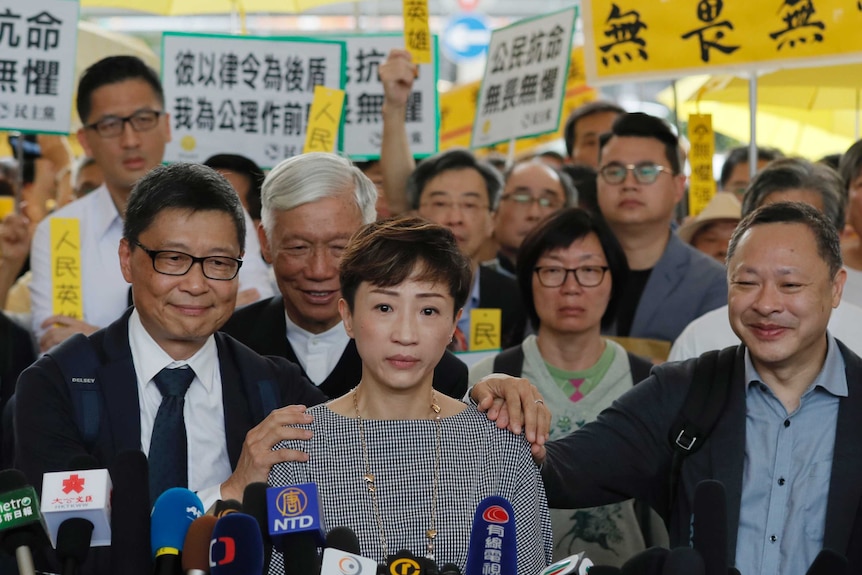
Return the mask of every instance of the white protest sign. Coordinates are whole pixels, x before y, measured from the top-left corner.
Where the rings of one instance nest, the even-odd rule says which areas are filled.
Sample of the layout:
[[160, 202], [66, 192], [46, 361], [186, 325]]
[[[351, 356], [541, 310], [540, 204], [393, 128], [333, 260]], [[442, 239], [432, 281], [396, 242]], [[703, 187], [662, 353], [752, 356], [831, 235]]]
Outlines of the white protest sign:
[[70, 127], [75, 78], [75, 63], [77, 38], [78, 2], [73, 0], [0, 0], [0, 129], [17, 130], [27, 132], [68, 134]]
[[343, 89], [344, 83], [345, 44], [339, 41], [324, 41], [306, 38], [263, 38], [243, 36], [197, 35], [167, 33], [162, 36], [162, 77], [173, 140], [166, 147], [165, 161], [202, 162], [212, 155], [222, 153], [238, 153], [248, 157], [264, 168], [271, 168], [285, 158], [302, 153], [315, 85]]
[[477, 111], [472, 134], [471, 147], [487, 146], [517, 138], [536, 136], [558, 130], [566, 84], [576, 10], [574, 6], [564, 10], [524, 20], [492, 32], [485, 71], [477, 103]]
[[[385, 60], [390, 50], [394, 48], [404, 49], [404, 39], [402, 34], [366, 34], [351, 36], [338, 36], [347, 44], [347, 74], [344, 128], [342, 150], [355, 160], [379, 159], [382, 131], [383, 86], [378, 77], [378, 68]], [[438, 77], [437, 58], [437, 37], [433, 36], [432, 63], [419, 65], [419, 75], [414, 83], [406, 111], [406, 124], [411, 152], [414, 156], [424, 157], [435, 154], [438, 150], [438, 127], [439, 123], [437, 81]]]

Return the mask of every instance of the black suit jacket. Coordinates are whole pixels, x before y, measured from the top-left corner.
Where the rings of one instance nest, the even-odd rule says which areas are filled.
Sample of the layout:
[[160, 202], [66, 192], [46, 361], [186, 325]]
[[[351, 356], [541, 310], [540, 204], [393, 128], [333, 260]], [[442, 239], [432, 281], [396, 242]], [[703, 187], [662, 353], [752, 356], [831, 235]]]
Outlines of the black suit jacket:
[[[94, 378], [103, 407], [98, 435], [92, 447], [86, 446], [76, 423], [70, 391], [56, 362], [48, 355], [44, 356], [21, 374], [16, 393], [15, 418], [15, 466], [23, 472], [30, 483], [40, 489], [42, 473], [65, 470], [73, 457], [87, 453], [95, 457], [101, 465], [109, 467], [117, 455], [125, 450], [141, 450], [140, 412], [137, 381], [128, 338], [128, 321], [131, 309], [118, 320], [88, 337], [101, 361]], [[256, 381], [250, 381], [250, 373], [267, 373], [275, 381], [281, 405], [297, 404], [314, 405], [326, 400], [325, 396], [303, 376], [296, 366], [280, 358], [263, 358], [224, 333], [215, 333], [221, 374], [227, 451], [233, 469], [237, 464], [247, 432], [260, 422], [254, 414], [251, 403], [260, 401]], [[66, 346], [88, 345], [83, 339], [72, 338], [60, 345]]]
[[479, 308], [501, 309], [502, 349], [506, 349], [518, 345], [523, 341], [526, 324], [526, 317], [517, 283], [515, 280], [485, 266], [479, 266]]
[[[299, 365], [298, 359], [286, 336], [286, 325], [284, 304], [281, 296], [276, 296], [268, 300], [260, 301], [237, 310], [222, 329], [226, 332], [258, 353], [283, 357]], [[355, 342], [351, 340], [332, 372], [320, 386], [320, 390], [331, 398], [337, 398], [347, 393], [360, 382], [362, 371], [361, 359], [356, 349]], [[468, 370], [465, 364], [447, 350], [434, 372], [433, 385], [435, 389], [457, 399], [463, 398], [467, 390]]]

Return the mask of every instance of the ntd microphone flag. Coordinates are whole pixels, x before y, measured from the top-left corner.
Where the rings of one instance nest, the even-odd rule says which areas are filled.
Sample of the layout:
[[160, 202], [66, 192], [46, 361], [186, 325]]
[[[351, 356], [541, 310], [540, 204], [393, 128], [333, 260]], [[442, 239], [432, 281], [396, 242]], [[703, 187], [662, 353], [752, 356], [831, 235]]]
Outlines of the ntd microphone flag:
[[90, 521], [94, 527], [91, 546], [111, 546], [111, 533], [110, 524], [112, 483], [107, 469], [84, 470], [45, 473], [43, 477], [41, 509], [48, 527], [52, 545], [56, 547], [58, 528], [64, 520], [75, 517]]
[[488, 573], [498, 573], [502, 575], [515, 575], [517, 571], [517, 550], [514, 512], [510, 503], [504, 498], [497, 496], [484, 498], [477, 506], [470, 538], [465, 575], [484, 575]]
[[280, 541], [284, 536], [303, 533], [313, 535], [318, 546], [323, 546], [325, 542], [325, 530], [323, 525], [320, 498], [317, 486], [312, 483], [306, 483], [280, 487], [272, 487], [267, 490], [267, 511], [269, 532], [278, 548]]

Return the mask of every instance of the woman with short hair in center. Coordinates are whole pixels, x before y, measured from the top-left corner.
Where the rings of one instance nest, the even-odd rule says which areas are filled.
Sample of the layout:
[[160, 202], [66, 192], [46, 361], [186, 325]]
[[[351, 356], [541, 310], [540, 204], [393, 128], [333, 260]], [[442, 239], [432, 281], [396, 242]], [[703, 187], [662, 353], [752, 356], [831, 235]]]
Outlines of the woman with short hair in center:
[[[342, 296], [339, 307], [347, 333], [354, 339], [362, 361], [362, 380], [351, 393], [311, 409], [313, 438], [307, 442], [283, 442], [276, 447], [308, 451], [309, 461], [281, 463], [273, 467], [269, 480], [273, 486], [312, 482], [319, 486], [326, 529], [346, 525], [358, 535], [362, 555], [381, 563], [403, 549], [421, 557], [433, 557], [438, 566], [451, 562], [464, 570], [475, 510], [484, 497], [500, 496], [512, 503], [516, 529], [518, 573], [537, 573], [550, 562], [552, 537], [544, 488], [524, 437], [499, 429], [474, 407], [433, 391], [432, 374], [452, 338], [471, 285], [470, 263], [460, 252], [450, 230], [418, 218], [401, 218], [366, 225], [354, 236], [341, 258], [340, 273]], [[278, 572], [283, 560], [274, 554], [272, 572]]]

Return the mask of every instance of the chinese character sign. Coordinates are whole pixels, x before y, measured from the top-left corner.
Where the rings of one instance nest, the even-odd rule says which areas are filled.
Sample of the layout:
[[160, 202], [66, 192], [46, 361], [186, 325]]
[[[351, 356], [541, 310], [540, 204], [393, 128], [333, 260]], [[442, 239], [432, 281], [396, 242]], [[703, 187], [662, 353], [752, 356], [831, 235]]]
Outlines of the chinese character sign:
[[162, 72], [167, 110], [170, 114], [172, 140], [166, 150], [165, 161], [201, 162], [215, 154], [239, 150], [262, 167], [272, 167], [285, 158], [302, 153], [316, 86], [343, 89], [344, 42], [337, 41], [321, 41], [305, 38], [260, 38], [244, 36], [191, 35], [168, 33], [163, 35]]
[[337, 136], [341, 122], [345, 91], [317, 85], [314, 90], [314, 99], [310, 109], [305, 142], [303, 148], [303, 153], [314, 152], [334, 153], [336, 149]]
[[576, 10], [574, 6], [568, 9], [519, 22], [507, 27], [493, 31], [484, 75], [477, 103], [476, 117], [473, 128], [471, 147], [481, 147], [521, 137], [538, 135], [558, 130], [563, 98], [565, 90]]
[[83, 319], [82, 278], [82, 266], [79, 219], [74, 218], [51, 218], [50, 223], [52, 295], [53, 301], [53, 313], [79, 319]]
[[470, 329], [469, 350], [474, 351], [501, 349], [501, 310], [497, 308], [475, 308], [471, 310], [470, 323]]
[[[403, 47], [404, 37], [399, 34], [366, 34], [339, 38], [345, 41], [347, 48], [346, 112], [344, 121], [342, 150], [355, 160], [379, 159], [382, 131], [382, 119], [383, 87], [378, 76], [379, 65], [386, 59], [390, 49]], [[437, 110], [437, 39], [435, 35], [433, 44], [432, 63], [419, 64], [419, 77], [414, 81], [413, 92], [408, 101], [406, 116], [408, 139], [413, 155], [421, 157], [432, 155], [437, 152], [438, 117]]]
[[862, 25], [862, 3], [854, 0], [779, 0], [744, 2], [733, 2], [726, 0], [664, 0], [660, 2], [644, 2], [637, 0], [595, 0], [584, 3], [584, 24], [587, 51], [587, 72], [591, 82], [621, 82], [653, 77], [671, 77], [693, 72], [704, 73], [704, 68], [719, 68], [727, 71], [762, 68], [765, 62], [782, 62], [789, 65], [834, 61], [862, 54], [862, 37], [857, 33]]
[[65, 134], [69, 132], [75, 80], [75, 61], [77, 37], [78, 2], [69, 0], [35, 0], [24, 2], [17, 0], [0, 0], [0, 129], [18, 130], [29, 132]]
[[427, 64], [432, 62], [432, 38], [429, 25], [428, 0], [403, 0], [404, 40], [404, 47], [412, 54], [414, 64]]
[[696, 217], [705, 207], [716, 193], [716, 184], [713, 174], [714, 136], [711, 115], [697, 115], [691, 114], [688, 120], [688, 136], [691, 144], [689, 156], [689, 162], [691, 166], [691, 174], [689, 190], [689, 214]]

